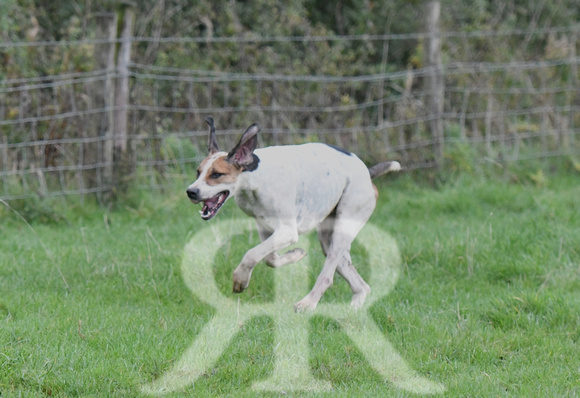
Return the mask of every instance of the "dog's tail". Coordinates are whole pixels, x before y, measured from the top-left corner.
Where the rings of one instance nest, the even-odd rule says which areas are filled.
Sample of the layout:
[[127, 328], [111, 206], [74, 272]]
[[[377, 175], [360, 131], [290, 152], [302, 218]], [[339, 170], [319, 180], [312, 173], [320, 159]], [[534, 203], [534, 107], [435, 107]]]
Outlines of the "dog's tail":
[[389, 172], [397, 171], [401, 170], [401, 166], [399, 162], [395, 161], [389, 161], [387, 162], [383, 162], [376, 165], [370, 168], [369, 167], [369, 172], [372, 180], [373, 179]]

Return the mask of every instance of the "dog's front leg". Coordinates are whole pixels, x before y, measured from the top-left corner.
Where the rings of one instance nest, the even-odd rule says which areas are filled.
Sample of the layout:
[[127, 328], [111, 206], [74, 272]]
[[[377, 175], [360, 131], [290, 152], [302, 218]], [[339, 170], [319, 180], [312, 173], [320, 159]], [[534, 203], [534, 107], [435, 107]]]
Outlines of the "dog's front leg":
[[297, 243], [298, 239], [298, 233], [295, 225], [280, 227], [269, 237], [258, 245], [247, 252], [233, 274], [233, 292], [240, 293], [247, 288], [250, 280], [251, 274], [256, 264], [267, 256], [293, 244]]

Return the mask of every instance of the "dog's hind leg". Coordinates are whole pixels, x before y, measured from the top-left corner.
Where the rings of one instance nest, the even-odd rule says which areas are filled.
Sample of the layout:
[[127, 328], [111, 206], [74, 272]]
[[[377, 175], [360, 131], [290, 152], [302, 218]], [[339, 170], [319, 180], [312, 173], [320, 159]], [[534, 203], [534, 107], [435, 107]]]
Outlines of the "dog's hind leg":
[[[342, 196], [333, 213], [334, 221], [325, 220], [321, 226], [323, 241], [329, 240], [324, 234], [331, 234], [330, 243], [325, 251], [327, 257], [322, 270], [317, 279], [313, 288], [307, 296], [294, 305], [296, 311], [314, 310], [325, 291], [332, 285], [334, 274], [337, 270], [351, 283], [351, 289], [354, 289], [353, 305], [361, 306], [367, 293], [370, 289], [358, 274], [352, 265], [350, 259], [350, 246], [371, 215], [376, 205], [374, 192], [370, 179], [352, 179], [343, 192]], [[328, 225], [323, 224], [328, 221]]]
[[[352, 264], [350, 253], [348, 250], [339, 263], [337, 267], [337, 271], [350, 285], [353, 296], [350, 304], [355, 308], [360, 308], [364, 302], [366, 295], [371, 291], [369, 286], [360, 275]], [[334, 229], [334, 214], [332, 214], [322, 222], [318, 229], [318, 236], [324, 255], [329, 250], [332, 238], [332, 234]]]
[[360, 275], [352, 264], [352, 262], [349, 252], [344, 256], [344, 260], [337, 266], [337, 271], [343, 278], [347, 280], [351, 287], [352, 295], [351, 304], [353, 308], [360, 308], [364, 303], [366, 296], [371, 290], [369, 286]]
[[[306, 254], [304, 250], [300, 248], [295, 248], [281, 254], [274, 252], [266, 256], [264, 259], [267, 265], [273, 268], [278, 268], [288, 264], [294, 263], [302, 259]], [[272, 234], [259, 226], [258, 227], [259, 236], [263, 242], [270, 237]]]
[[[363, 212], [356, 217], [352, 217], [346, 214], [342, 218], [339, 205], [332, 235], [331, 243], [326, 252], [327, 257], [322, 270], [318, 277], [314, 286], [310, 293], [295, 305], [295, 311], [300, 312], [310, 310], [314, 310], [325, 291], [333, 284], [333, 280], [334, 274], [340, 266], [341, 270], [347, 278], [354, 279], [353, 268], [343, 266], [343, 262], [350, 262], [349, 250], [352, 242], [365, 223], [372, 212], [373, 207], [370, 208], [370, 212]], [[365, 294], [359, 293], [357, 303], [360, 307], [360, 300], [364, 301]]]

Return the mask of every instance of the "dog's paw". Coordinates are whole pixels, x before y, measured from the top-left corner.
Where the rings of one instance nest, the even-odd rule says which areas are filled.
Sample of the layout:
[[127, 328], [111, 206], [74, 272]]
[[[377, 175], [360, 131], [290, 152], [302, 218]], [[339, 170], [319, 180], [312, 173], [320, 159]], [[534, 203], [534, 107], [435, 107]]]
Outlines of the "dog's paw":
[[250, 275], [244, 272], [236, 270], [234, 271], [233, 280], [233, 292], [236, 293], [241, 293], [248, 287], [250, 278]]
[[353, 295], [351, 302], [351, 307], [356, 310], [361, 309], [363, 306], [365, 301], [366, 295], [367, 294], [355, 294], [357, 295]]
[[241, 293], [247, 288], [248, 284], [244, 284], [246, 285], [240, 283], [234, 282], [233, 285], [233, 292], [236, 293]]
[[353, 294], [351, 302], [351, 307], [355, 309], [359, 309], [363, 307], [366, 297], [369, 294], [371, 290], [368, 284], [364, 283], [364, 284], [361, 289], [357, 293], [353, 293]]
[[276, 253], [272, 253], [265, 258], [265, 261], [267, 265], [273, 268], [278, 268], [298, 261], [305, 257], [307, 253], [303, 249], [299, 248], [295, 248], [288, 251], [281, 255]]
[[295, 312], [300, 313], [311, 311], [314, 311], [317, 305], [317, 302], [314, 302], [307, 297], [302, 300], [294, 304], [294, 308]]
[[300, 260], [306, 256], [307, 255], [306, 251], [300, 248], [296, 248], [287, 252], [286, 255], [290, 256], [292, 260], [291, 262], [296, 262]]
[[279, 265], [277, 266], [281, 266], [297, 262], [299, 261], [307, 255], [306, 251], [300, 248], [295, 248], [293, 249], [288, 251], [281, 256], [279, 258]]

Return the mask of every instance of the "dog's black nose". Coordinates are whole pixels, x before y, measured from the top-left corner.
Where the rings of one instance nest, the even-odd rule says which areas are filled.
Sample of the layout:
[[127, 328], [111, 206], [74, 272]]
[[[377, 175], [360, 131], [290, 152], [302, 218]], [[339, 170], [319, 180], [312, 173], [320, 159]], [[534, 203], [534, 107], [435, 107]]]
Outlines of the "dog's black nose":
[[195, 188], [188, 188], [186, 192], [188, 196], [190, 199], [195, 201], [199, 200], [199, 189]]

